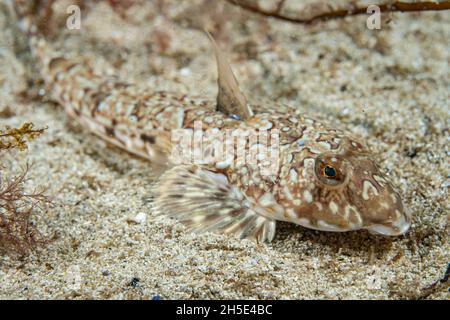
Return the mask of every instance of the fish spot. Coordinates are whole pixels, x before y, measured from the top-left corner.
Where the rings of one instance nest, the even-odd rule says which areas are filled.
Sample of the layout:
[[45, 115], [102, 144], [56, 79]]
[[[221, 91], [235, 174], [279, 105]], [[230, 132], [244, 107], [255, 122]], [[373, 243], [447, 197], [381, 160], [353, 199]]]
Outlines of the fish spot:
[[309, 147], [308, 149], [310, 153], [316, 154], [320, 154], [323, 152], [320, 150], [315, 148]]
[[353, 213], [354, 213], [353, 215], [355, 219], [355, 224], [359, 226], [362, 225], [363, 222], [361, 216], [357, 211], [353, 209]]
[[344, 211], [344, 218], [348, 223], [348, 224], [352, 226], [352, 229], [354, 229], [361, 226], [362, 224], [362, 219], [360, 215], [360, 214], [356, 208], [350, 205], [347, 205]]
[[230, 161], [220, 161], [215, 164], [215, 167], [218, 169], [224, 169], [228, 168], [231, 164]]
[[203, 120], [206, 124], [210, 124], [214, 121], [213, 117], [209, 116], [208, 116], [203, 119]]
[[287, 215], [285, 216], [288, 218], [293, 219], [297, 219], [298, 217], [294, 209], [290, 208], [286, 210]]
[[270, 121], [266, 120], [261, 122], [264, 122], [262, 123], [266, 122], [265, 125], [261, 124], [257, 125], [256, 127], [260, 129], [261, 130], [269, 130], [273, 127], [273, 123]]
[[380, 206], [385, 209], [389, 209], [389, 204], [385, 202], [382, 202], [381, 201]]
[[369, 200], [370, 196], [369, 193], [370, 189], [376, 197], [377, 196], [379, 195], [378, 191], [374, 185], [368, 180], [365, 180], [363, 184], [363, 191], [362, 196], [364, 200]]
[[84, 90], [80, 90], [82, 89], [78, 90], [77, 94], [77, 98], [80, 100], [82, 99], [85, 93], [84, 94]]
[[154, 149], [148, 144], [146, 144], [145, 147], [146, 150], [150, 159], [152, 159], [156, 157], [156, 153]]
[[293, 156], [291, 152], [290, 154], [288, 154], [286, 161], [287, 164], [291, 163], [293, 159]]
[[298, 175], [296, 170], [295, 169], [291, 169], [289, 172], [289, 177], [291, 182], [293, 183], [297, 183], [298, 179]]
[[322, 146], [327, 150], [330, 150], [331, 148], [331, 147], [330, 143], [329, 143], [325, 141], [321, 141], [317, 143]]
[[302, 139], [300, 139], [296, 141], [297, 146], [304, 146], [305, 145], [305, 141]]
[[269, 206], [275, 203], [276, 203], [274, 198], [272, 194], [273, 193], [267, 192], [265, 194], [260, 197], [258, 201], [259, 201], [260, 205], [264, 206], [265, 207]]
[[96, 107], [98, 112], [101, 112], [106, 110], [108, 106], [106, 102], [102, 101], [98, 103]]
[[283, 193], [286, 197], [288, 199], [292, 201], [293, 199], [293, 197], [288, 187], [286, 186], [284, 187], [283, 188]]
[[343, 229], [335, 225], [331, 224], [328, 223], [322, 220], [318, 220], [317, 223], [318, 226], [320, 230], [325, 231], [342, 231]]
[[398, 199], [394, 193], [391, 193], [390, 195], [391, 199], [394, 204], [397, 203], [397, 199]]
[[309, 219], [305, 218], [302, 218], [298, 219], [298, 224], [303, 226], [310, 227], [312, 225]]
[[343, 216], [344, 220], [348, 221], [347, 220], [349, 219], [350, 209], [351, 211], [351, 206], [349, 205], [347, 205], [344, 210], [344, 214]]
[[329, 203], [329, 207], [331, 211], [333, 214], [337, 214], [338, 212], [338, 208], [337, 204], [333, 201]]
[[196, 215], [198, 216], [193, 216], [191, 219], [192, 222], [195, 223], [200, 223], [205, 220], [205, 216], [203, 215]]
[[307, 203], [311, 203], [313, 200], [311, 193], [307, 190], [305, 190], [303, 194], [304, 199]]

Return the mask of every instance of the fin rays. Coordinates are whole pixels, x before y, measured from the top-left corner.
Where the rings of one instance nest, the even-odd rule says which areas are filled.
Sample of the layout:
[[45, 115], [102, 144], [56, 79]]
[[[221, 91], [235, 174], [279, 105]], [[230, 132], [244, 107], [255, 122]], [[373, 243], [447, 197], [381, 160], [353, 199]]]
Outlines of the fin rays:
[[216, 232], [235, 235], [240, 238], [254, 239], [258, 242], [271, 241], [275, 234], [276, 222], [253, 211], [251, 202], [242, 195], [238, 189], [229, 184], [225, 176], [197, 166], [178, 166], [166, 172], [161, 178], [156, 191], [155, 207], [158, 214], [163, 214], [169, 217], [175, 218], [182, 223], [192, 232]]
[[245, 96], [240, 89], [237, 81], [226, 58], [224, 53], [222, 53], [216, 42], [210, 33], [206, 31], [207, 34], [212, 44], [216, 58], [218, 74], [218, 87], [217, 106], [217, 110], [230, 116], [237, 116], [241, 119], [249, 119], [253, 114]]

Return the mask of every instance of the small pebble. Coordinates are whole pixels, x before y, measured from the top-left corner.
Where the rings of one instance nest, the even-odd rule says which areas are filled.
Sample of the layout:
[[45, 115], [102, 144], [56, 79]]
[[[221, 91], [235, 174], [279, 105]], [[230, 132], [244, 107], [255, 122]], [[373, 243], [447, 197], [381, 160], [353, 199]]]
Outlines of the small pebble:
[[128, 222], [133, 222], [139, 224], [144, 223], [146, 220], [147, 215], [143, 212], [140, 212], [135, 216], [127, 219]]
[[187, 76], [191, 75], [192, 72], [191, 71], [189, 68], [183, 67], [185, 68], [180, 69], [180, 75], [183, 76]]
[[130, 286], [134, 288], [135, 288], [139, 285], [140, 279], [135, 277], [128, 283], [128, 286]]
[[108, 270], [103, 270], [102, 273], [103, 276], [109, 276], [110, 275], [110, 271]]

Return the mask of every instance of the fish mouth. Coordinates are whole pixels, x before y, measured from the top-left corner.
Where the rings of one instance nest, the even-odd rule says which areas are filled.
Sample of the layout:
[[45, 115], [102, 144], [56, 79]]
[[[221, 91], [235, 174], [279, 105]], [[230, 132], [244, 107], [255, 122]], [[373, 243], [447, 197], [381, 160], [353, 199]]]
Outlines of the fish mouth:
[[368, 231], [373, 234], [379, 235], [390, 236], [397, 236], [405, 234], [409, 229], [411, 225], [410, 220], [407, 215], [403, 214], [400, 218], [390, 223], [384, 224], [374, 224], [367, 227]]

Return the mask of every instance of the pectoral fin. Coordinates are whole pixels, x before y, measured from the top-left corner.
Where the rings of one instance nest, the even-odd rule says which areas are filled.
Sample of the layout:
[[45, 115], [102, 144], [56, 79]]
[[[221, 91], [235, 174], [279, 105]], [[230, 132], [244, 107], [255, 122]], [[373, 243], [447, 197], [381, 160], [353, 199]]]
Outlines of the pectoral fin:
[[155, 205], [157, 212], [175, 218], [188, 227], [191, 232], [205, 232], [210, 231], [234, 235], [240, 238], [249, 238], [258, 242], [271, 241], [274, 237], [276, 224], [274, 220], [268, 218], [252, 210], [253, 205], [237, 188], [229, 183], [225, 175], [192, 165], [174, 167], [166, 172], [161, 178], [157, 190]]
[[216, 59], [218, 72], [218, 86], [217, 107], [217, 111], [230, 115], [236, 116], [242, 119], [246, 119], [252, 116], [253, 112], [247, 102], [246, 98], [239, 88], [238, 83], [224, 54], [221, 51], [219, 47], [210, 33], [206, 32], [212, 43]]

